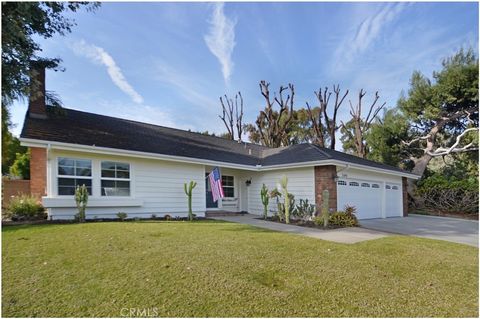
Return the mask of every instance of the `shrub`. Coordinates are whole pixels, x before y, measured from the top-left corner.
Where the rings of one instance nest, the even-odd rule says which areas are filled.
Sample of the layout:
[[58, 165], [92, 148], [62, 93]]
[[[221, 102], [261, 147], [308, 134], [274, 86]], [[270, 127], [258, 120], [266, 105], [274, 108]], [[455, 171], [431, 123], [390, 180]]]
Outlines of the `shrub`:
[[38, 199], [30, 195], [20, 195], [12, 198], [7, 209], [12, 220], [27, 220], [44, 219], [46, 216], [45, 209], [38, 200]]
[[[338, 211], [332, 214], [330, 214], [329, 219], [329, 223], [334, 226], [345, 227], [349, 227], [358, 226], [358, 221], [355, 215], [351, 212], [347, 212], [347, 210], [345, 211]], [[355, 210], [353, 206], [348, 208], [352, 208]]]
[[453, 212], [474, 213], [478, 212], [479, 204], [478, 180], [476, 176], [474, 177], [462, 179], [453, 176], [447, 177], [439, 174], [435, 174], [418, 182], [417, 195], [426, 208], [434, 209], [445, 212]]
[[307, 221], [312, 219], [314, 215], [316, 210], [316, 206], [312, 204], [309, 204], [308, 199], [302, 200], [304, 199], [300, 199], [298, 205], [294, 208], [292, 212], [292, 216], [297, 219], [301, 219], [302, 220]]
[[116, 214], [118, 215], [116, 216], [121, 220], [119, 221], [124, 221], [128, 216], [128, 214], [124, 212], [120, 212]]

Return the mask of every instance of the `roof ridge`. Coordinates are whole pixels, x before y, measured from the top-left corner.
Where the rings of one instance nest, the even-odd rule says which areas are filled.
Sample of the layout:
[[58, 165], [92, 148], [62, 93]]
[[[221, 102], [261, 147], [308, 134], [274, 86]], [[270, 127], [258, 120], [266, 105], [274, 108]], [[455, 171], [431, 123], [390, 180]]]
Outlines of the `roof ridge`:
[[117, 117], [84, 111], [70, 108], [62, 107], [63, 110], [71, 111], [99, 116], [134, 123], [156, 127], [168, 129], [193, 134], [204, 137], [215, 138], [224, 141], [237, 144], [242, 144], [253, 145], [260, 148], [265, 149], [275, 149], [263, 145], [244, 141], [239, 142], [235, 140], [231, 140], [218, 136], [208, 135], [198, 132], [176, 128], [155, 124], [143, 122], [135, 120], [128, 119]]
[[311, 146], [316, 150], [328, 158], [334, 158], [331, 155], [321, 149], [320, 150], [320, 146], [316, 144], [310, 143], [307, 144]]

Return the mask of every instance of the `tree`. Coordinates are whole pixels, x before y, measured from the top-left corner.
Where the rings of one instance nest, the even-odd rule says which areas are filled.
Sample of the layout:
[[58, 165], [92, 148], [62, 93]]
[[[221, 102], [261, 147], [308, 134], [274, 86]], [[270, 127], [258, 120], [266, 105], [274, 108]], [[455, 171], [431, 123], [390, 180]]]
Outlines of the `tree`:
[[[436, 157], [450, 156], [460, 153], [478, 151], [478, 59], [471, 49], [465, 52], [463, 49], [451, 57], [443, 60], [441, 71], [433, 73], [433, 80], [429, 79], [419, 72], [414, 72], [411, 79], [410, 88], [406, 96], [401, 97], [398, 103], [398, 108], [410, 123], [410, 138], [402, 142], [410, 156], [408, 158], [413, 167], [412, 172], [422, 176], [431, 160]], [[413, 197], [415, 185], [410, 181], [408, 190]]]
[[319, 103], [319, 111], [316, 115], [308, 103], [306, 103], [308, 114], [315, 133], [315, 137], [313, 143], [317, 144], [322, 147], [326, 147], [327, 141], [328, 139], [330, 142], [328, 147], [331, 149], [335, 149], [335, 145], [336, 141], [335, 134], [339, 127], [337, 126], [336, 119], [338, 110], [349, 92], [348, 89], [342, 96], [340, 93], [340, 87], [333, 85], [333, 93], [335, 93], [335, 99], [333, 107], [333, 114], [330, 118], [327, 111], [332, 92], [328, 92], [328, 86], [322, 91], [321, 87], [318, 91], [314, 92]]
[[[266, 107], [261, 111], [256, 120], [255, 125], [251, 124], [246, 126], [246, 130], [250, 132], [250, 140], [254, 141], [257, 140], [263, 145], [270, 147], [277, 147], [289, 145], [289, 140], [290, 124], [293, 119], [294, 111], [293, 113], [294, 97], [295, 93], [293, 84], [288, 84], [288, 87], [280, 86], [278, 97], [275, 95], [273, 99], [271, 98], [269, 88], [270, 83], [262, 80], [259, 85], [262, 96], [265, 98], [266, 103]], [[285, 90], [290, 90], [285, 100], [283, 96]], [[273, 107], [276, 103], [281, 109], [277, 112]]]
[[219, 115], [227, 129], [228, 133], [227, 137], [232, 140], [235, 140], [235, 130], [237, 134], [237, 138], [238, 142], [241, 142], [244, 127], [243, 122], [243, 98], [240, 91], [235, 95], [235, 102], [234, 104], [233, 99], [229, 98], [225, 94], [224, 96], [225, 102], [222, 97], [219, 98], [222, 106], [222, 116]]
[[407, 119], [396, 107], [385, 111], [382, 118], [372, 123], [370, 130], [367, 133], [365, 139], [368, 145], [367, 156], [368, 159], [394, 166], [400, 166], [405, 169], [412, 169], [404, 164], [405, 155], [405, 151], [402, 145], [402, 141], [409, 138], [409, 125]]
[[2, 104], [8, 105], [13, 101], [28, 96], [30, 85], [30, 79], [29, 74], [32, 61], [41, 61], [48, 68], [57, 68], [61, 60], [57, 58], [49, 58], [41, 57], [37, 54], [42, 51], [40, 46], [34, 39], [35, 37], [50, 38], [57, 33], [63, 35], [70, 32], [75, 23], [73, 20], [66, 18], [63, 14], [69, 12], [75, 12], [84, 6], [90, 11], [95, 10], [100, 3], [76, 2], [2, 2]]
[[19, 177], [23, 179], [30, 179], [30, 152], [26, 151], [28, 152], [22, 153], [16, 153], [16, 158], [14, 162], [11, 166], [9, 171], [11, 176]]
[[362, 116], [362, 100], [366, 93], [363, 89], [361, 89], [358, 96], [358, 101], [355, 108], [349, 100], [351, 109], [350, 114], [352, 117], [350, 127], [353, 126], [353, 130], [348, 128], [343, 122], [341, 122], [342, 132], [347, 135], [350, 140], [352, 140], [355, 147], [355, 155], [362, 158], [366, 158], [368, 151], [368, 145], [365, 137], [373, 121], [377, 116], [378, 113], [385, 107], [386, 103], [379, 105], [377, 103], [380, 97], [377, 90], [373, 101], [369, 108], [366, 118]]
[[2, 175], [8, 174], [10, 167], [14, 162], [18, 153], [25, 153], [28, 149], [25, 147], [20, 145], [20, 142], [9, 130], [12, 126], [9, 113], [6, 107], [2, 103]]
[[[26, 148], [20, 146], [20, 142], [8, 131], [11, 127], [9, 107], [14, 100], [23, 99], [29, 95], [31, 87], [35, 88], [38, 83], [30, 83], [30, 74], [32, 67], [32, 63], [40, 63], [47, 68], [59, 70], [60, 58], [41, 58], [38, 54], [42, 51], [40, 45], [35, 41], [34, 37], [50, 38], [57, 33], [61, 35], [69, 32], [76, 22], [63, 16], [67, 12], [75, 12], [82, 7], [86, 7], [90, 11], [95, 9], [101, 4], [84, 2], [2, 2], [2, 127], [2, 174], [6, 174], [15, 159], [16, 153], [26, 153]], [[47, 92], [46, 97], [48, 105], [60, 106], [59, 98], [52, 92]]]

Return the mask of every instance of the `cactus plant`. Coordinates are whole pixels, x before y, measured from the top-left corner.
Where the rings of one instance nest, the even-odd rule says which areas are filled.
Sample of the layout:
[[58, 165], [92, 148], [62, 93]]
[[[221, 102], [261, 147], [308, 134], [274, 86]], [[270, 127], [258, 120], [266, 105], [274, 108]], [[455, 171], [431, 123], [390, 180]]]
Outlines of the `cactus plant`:
[[84, 222], [85, 220], [85, 212], [88, 201], [88, 191], [86, 186], [84, 185], [81, 186], [77, 185], [75, 192], [75, 198], [76, 204], [78, 211], [77, 217], [79, 222]]
[[267, 186], [264, 183], [263, 185], [260, 192], [261, 198], [262, 203], [264, 207], [264, 219], [267, 219], [268, 210], [269, 200], [269, 195]]
[[192, 197], [193, 189], [196, 187], [197, 183], [191, 180], [187, 187], [187, 183], [184, 183], [184, 191], [188, 198], [188, 216], [190, 221], [194, 220], [193, 219], [192, 204]]
[[329, 206], [329, 192], [328, 190], [324, 190], [322, 193], [322, 206], [321, 215], [323, 220], [323, 224], [325, 228], [328, 226], [329, 216], [329, 210], [328, 212]]
[[286, 175], [285, 175], [281, 178], [280, 183], [282, 189], [284, 200], [284, 205], [285, 221], [288, 225], [290, 222], [290, 198], [287, 187], [288, 181], [288, 179]]

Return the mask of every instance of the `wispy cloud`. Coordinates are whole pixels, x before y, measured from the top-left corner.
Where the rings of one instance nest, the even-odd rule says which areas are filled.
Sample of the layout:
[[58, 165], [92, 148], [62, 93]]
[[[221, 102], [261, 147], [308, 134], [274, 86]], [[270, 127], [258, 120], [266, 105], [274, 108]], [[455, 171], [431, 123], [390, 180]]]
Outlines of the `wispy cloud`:
[[373, 15], [365, 19], [356, 29], [356, 31], [353, 37], [348, 37], [338, 48], [336, 54], [339, 58], [337, 63], [352, 62], [355, 58], [355, 57], [367, 50], [375, 41], [380, 35], [384, 27], [402, 12], [406, 5], [406, 3], [390, 3], [385, 5], [382, 9]]
[[227, 17], [224, 12], [224, 3], [215, 3], [212, 15], [209, 21], [210, 25], [209, 33], [205, 35], [204, 39], [211, 53], [217, 57], [222, 67], [222, 72], [225, 82], [228, 83], [233, 71], [234, 64], [231, 57], [235, 46], [235, 29], [236, 21], [233, 20]]
[[79, 53], [97, 63], [103, 64], [107, 69], [109, 75], [114, 84], [130, 97], [135, 103], [139, 104], [143, 103], [143, 97], [138, 93], [135, 90], [127, 81], [121, 70], [116, 63], [112, 56], [102, 48], [88, 43], [82, 40], [73, 44], [73, 48], [76, 53]]

